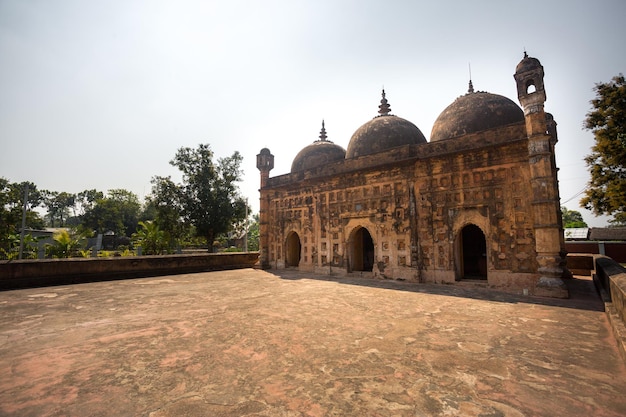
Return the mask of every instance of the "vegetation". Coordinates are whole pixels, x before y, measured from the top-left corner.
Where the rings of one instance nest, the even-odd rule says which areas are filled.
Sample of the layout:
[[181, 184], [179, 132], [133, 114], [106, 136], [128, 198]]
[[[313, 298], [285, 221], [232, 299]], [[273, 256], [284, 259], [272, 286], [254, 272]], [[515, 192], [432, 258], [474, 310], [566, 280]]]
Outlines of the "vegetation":
[[87, 208], [81, 219], [81, 224], [87, 228], [93, 230], [97, 233], [104, 233], [110, 231], [114, 232], [118, 236], [130, 236], [137, 228], [141, 207], [138, 197], [133, 193], [129, 191], [121, 189], [108, 190], [107, 196], [96, 198], [92, 205]]
[[561, 207], [563, 226], [565, 228], [584, 228], [589, 226], [584, 221], [581, 213], [577, 211], [573, 210], [569, 210], [565, 207]]
[[587, 114], [584, 127], [594, 133], [595, 141], [591, 154], [585, 158], [591, 177], [585, 196], [580, 202], [581, 206], [591, 210], [597, 215], [605, 214], [614, 216], [612, 225], [626, 225], [626, 79], [620, 74], [607, 83], [597, 83], [594, 89], [596, 93], [596, 98], [590, 101], [594, 109]]
[[142, 254], [147, 255], [155, 255], [167, 253], [169, 246], [169, 238], [166, 232], [160, 229], [156, 223], [152, 221], [145, 221], [147, 222], [140, 221], [139, 224], [140, 228], [132, 237], [132, 241], [135, 247], [142, 247]]
[[[38, 190], [35, 184], [28, 182], [14, 183], [0, 176], [0, 259], [18, 259], [21, 239], [22, 215], [26, 207], [26, 232], [23, 242], [23, 258], [36, 258], [43, 253], [48, 257], [92, 256], [96, 240], [88, 237], [103, 235], [104, 250], [100, 250], [97, 256], [129, 256], [135, 253], [134, 247], [141, 246], [143, 254], [155, 254], [170, 253], [180, 247], [213, 249], [217, 241], [221, 250], [244, 250], [243, 237], [247, 231], [249, 250], [258, 250], [258, 217], [252, 222], [245, 218], [249, 210], [246, 201], [241, 197], [237, 184], [242, 178], [241, 166], [242, 158], [237, 151], [230, 157], [214, 160], [210, 145], [200, 145], [196, 148], [180, 148], [170, 163], [183, 173], [183, 183], [177, 184], [168, 177], [153, 176], [152, 192], [142, 205], [137, 195], [125, 189], [112, 189], [104, 193], [95, 189], [89, 189], [75, 194], [62, 191]], [[38, 237], [46, 227], [59, 228], [52, 237]], [[26, 186], [28, 200], [24, 203]]]
[[48, 245], [47, 252], [50, 257], [57, 258], [67, 258], [81, 255], [80, 250], [82, 248], [82, 244], [86, 236], [75, 231], [70, 231], [63, 229], [54, 233], [53, 238], [54, 243]]
[[248, 210], [246, 201], [241, 197], [236, 183], [241, 181], [242, 172], [240, 166], [243, 158], [237, 151], [230, 157], [218, 159], [216, 164], [213, 160], [213, 153], [208, 144], [201, 144], [195, 149], [186, 147], [179, 149], [170, 164], [178, 168], [183, 174], [183, 184], [178, 186], [180, 199], [178, 201], [182, 210], [183, 217], [190, 225], [194, 226], [196, 235], [205, 237], [210, 244], [209, 251], [213, 251], [213, 243], [218, 235], [227, 233], [232, 230], [234, 224], [244, 219]]

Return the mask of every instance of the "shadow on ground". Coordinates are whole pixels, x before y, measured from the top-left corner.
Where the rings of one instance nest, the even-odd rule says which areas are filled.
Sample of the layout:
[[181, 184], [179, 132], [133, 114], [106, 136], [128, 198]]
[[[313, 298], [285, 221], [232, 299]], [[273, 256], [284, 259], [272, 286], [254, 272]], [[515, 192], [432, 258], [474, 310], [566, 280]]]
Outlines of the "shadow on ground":
[[282, 279], [291, 280], [311, 279], [325, 281], [336, 282], [341, 284], [362, 286], [374, 288], [380, 288], [419, 293], [441, 295], [454, 297], [469, 298], [485, 301], [508, 303], [524, 303], [596, 311], [604, 311], [604, 306], [591, 278], [582, 276], [575, 276], [565, 281], [570, 294], [570, 299], [560, 299], [517, 294], [494, 289], [487, 288], [485, 282], [458, 282], [454, 284], [436, 284], [409, 282], [397, 280], [377, 279], [360, 275], [356, 273], [345, 276], [322, 275], [290, 269], [270, 270], [268, 272]]

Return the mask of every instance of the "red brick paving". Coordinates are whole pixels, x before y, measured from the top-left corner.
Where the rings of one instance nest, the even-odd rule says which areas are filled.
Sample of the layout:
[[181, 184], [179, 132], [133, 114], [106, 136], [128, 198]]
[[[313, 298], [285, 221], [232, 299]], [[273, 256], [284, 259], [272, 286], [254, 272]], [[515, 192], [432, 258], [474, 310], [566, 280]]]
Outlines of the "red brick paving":
[[0, 292], [0, 416], [144, 416], [149, 417], [220, 416], [626, 416], [626, 367], [621, 359], [601, 304], [589, 280], [572, 279], [572, 300], [555, 300], [502, 293], [476, 287], [417, 284], [357, 278], [333, 278], [289, 271], [271, 272], [249, 269]]

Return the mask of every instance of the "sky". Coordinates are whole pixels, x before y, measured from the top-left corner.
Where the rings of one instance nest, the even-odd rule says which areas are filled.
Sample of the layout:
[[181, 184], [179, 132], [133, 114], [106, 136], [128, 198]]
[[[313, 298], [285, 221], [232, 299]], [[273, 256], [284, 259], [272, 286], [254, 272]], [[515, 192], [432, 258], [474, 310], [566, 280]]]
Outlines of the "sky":
[[354, 131], [377, 114], [383, 87], [393, 113], [416, 124], [428, 139], [437, 116], [458, 97], [467, 92], [470, 73], [475, 89], [503, 95], [518, 103], [513, 73], [524, 52], [540, 60], [545, 69], [546, 108], [558, 123], [557, 161], [562, 205], [580, 212], [590, 227], [606, 226], [607, 217], [596, 217], [578, 204], [590, 176], [584, 160], [594, 143], [593, 134], [582, 128], [596, 85], [626, 71], [626, 0], [525, 0], [424, 1], [316, 0], [266, 0], [260, 1], [160, 0], [0, 0], [0, 176], [12, 182], [32, 181], [40, 189], [75, 193], [88, 189], [126, 189], [143, 198], [151, 192], [151, 177], [168, 176], [180, 183], [182, 174], [169, 164], [179, 148], [209, 143], [217, 158], [228, 157], [236, 151], [242, 153], [244, 177], [239, 186], [254, 212], [258, 212], [259, 173], [256, 167], [256, 155], [267, 146], [276, 157], [272, 176], [288, 173], [295, 155], [317, 139], [324, 119], [329, 140], [346, 148]]

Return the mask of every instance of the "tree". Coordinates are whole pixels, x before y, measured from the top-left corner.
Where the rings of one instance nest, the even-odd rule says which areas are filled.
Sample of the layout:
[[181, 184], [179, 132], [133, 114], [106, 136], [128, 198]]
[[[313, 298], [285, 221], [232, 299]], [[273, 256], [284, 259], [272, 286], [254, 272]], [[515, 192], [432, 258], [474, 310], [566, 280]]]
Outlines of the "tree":
[[144, 222], [140, 220], [139, 225], [140, 227], [137, 232], [132, 234], [132, 241], [135, 246], [141, 246], [143, 254], [148, 255], [156, 255], [166, 253], [169, 246], [169, 238], [166, 232], [160, 229], [158, 225], [154, 222], [148, 221]]
[[107, 197], [97, 198], [92, 206], [86, 210], [84, 215], [80, 218], [83, 226], [98, 233], [104, 233], [112, 230], [117, 236], [130, 236], [137, 228], [138, 221], [141, 205], [137, 196], [132, 192], [122, 189], [113, 189], [108, 191]]
[[626, 227], [626, 212], [619, 212], [621, 213], [616, 213], [612, 219], [608, 221], [609, 225], [609, 227]]
[[581, 206], [591, 210], [597, 215], [604, 214], [622, 216], [626, 209], [626, 79], [620, 74], [607, 83], [597, 83], [594, 89], [596, 93], [596, 98], [590, 101], [594, 109], [587, 114], [584, 127], [594, 133], [595, 143], [590, 154], [585, 159], [590, 171], [591, 177], [585, 196], [580, 202]]
[[185, 147], [179, 149], [170, 164], [178, 168], [183, 174], [182, 194], [181, 201], [185, 217], [195, 228], [197, 234], [206, 237], [209, 247], [209, 251], [213, 252], [213, 243], [217, 235], [228, 232], [234, 223], [243, 219], [246, 212], [246, 202], [239, 194], [236, 182], [241, 181], [242, 173], [240, 166], [243, 158], [238, 152], [234, 152], [232, 156], [218, 159], [216, 164], [213, 160], [213, 153], [208, 144], [201, 144], [195, 149]]
[[8, 179], [0, 177], [0, 247], [6, 250], [10, 250], [11, 242], [10, 235], [18, 235], [21, 230], [23, 208], [24, 206], [24, 189], [28, 183], [28, 200], [26, 206], [26, 228], [37, 229], [43, 229], [44, 223], [38, 213], [33, 209], [41, 204], [42, 199], [41, 194], [33, 183], [29, 182], [15, 183], [11, 183]]
[[577, 211], [573, 210], [569, 210], [565, 207], [561, 207], [563, 226], [565, 228], [581, 228], [588, 227], [584, 221], [581, 213]]
[[76, 232], [71, 233], [64, 229], [54, 233], [53, 238], [54, 243], [48, 245], [48, 253], [51, 257], [58, 258], [68, 258], [77, 255], [86, 237]]
[[42, 192], [42, 200], [43, 204], [48, 210], [47, 218], [51, 227], [55, 227], [55, 221], [58, 221], [57, 226], [64, 227], [67, 220], [70, 216], [70, 209], [75, 207], [76, 195], [65, 192], [60, 192], [44, 190]]
[[104, 194], [100, 191], [94, 189], [89, 190], [85, 190], [77, 194], [75, 200], [75, 207], [79, 210], [74, 212], [74, 216], [81, 216], [85, 214], [88, 210], [92, 209], [98, 200], [104, 198]]
[[170, 247], [181, 241], [189, 233], [189, 228], [183, 220], [183, 213], [184, 209], [182, 204], [183, 188], [172, 181], [170, 177], [162, 177], [156, 176], [151, 179], [152, 187], [152, 194], [146, 198], [146, 209], [154, 210], [154, 220], [162, 230], [168, 233], [171, 239]]
[[259, 214], [255, 214], [252, 216], [253, 220], [249, 225], [248, 232], [247, 238], [248, 236], [248, 251], [259, 251], [259, 239], [260, 235], [259, 230]]

